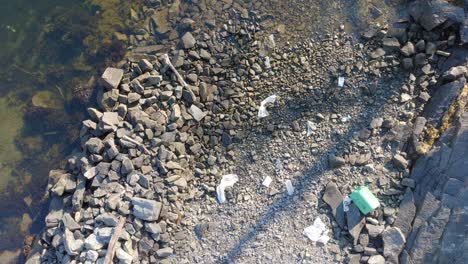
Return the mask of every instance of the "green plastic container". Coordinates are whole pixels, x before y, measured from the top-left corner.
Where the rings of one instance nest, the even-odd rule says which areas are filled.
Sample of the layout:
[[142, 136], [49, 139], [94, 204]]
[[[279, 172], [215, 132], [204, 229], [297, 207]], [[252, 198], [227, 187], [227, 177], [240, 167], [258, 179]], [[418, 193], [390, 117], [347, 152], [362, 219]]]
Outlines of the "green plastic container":
[[378, 207], [380, 206], [380, 204], [378, 200], [366, 186], [361, 186], [351, 193], [350, 196], [351, 199], [356, 205], [363, 214], [366, 215], [374, 210]]

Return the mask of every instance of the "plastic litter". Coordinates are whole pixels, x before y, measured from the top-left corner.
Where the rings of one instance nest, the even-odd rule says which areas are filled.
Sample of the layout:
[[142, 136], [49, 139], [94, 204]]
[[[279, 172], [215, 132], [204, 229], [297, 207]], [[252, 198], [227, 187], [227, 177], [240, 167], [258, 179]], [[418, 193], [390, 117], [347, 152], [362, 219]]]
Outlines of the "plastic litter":
[[351, 193], [350, 196], [351, 199], [356, 205], [363, 214], [366, 215], [374, 210], [378, 207], [380, 206], [380, 204], [378, 200], [366, 186], [361, 186]]
[[341, 122], [344, 123], [349, 122], [351, 120], [351, 116], [349, 115], [341, 118]]
[[319, 217], [317, 217], [314, 222], [314, 224], [304, 229], [303, 234], [309, 238], [310, 240], [324, 244], [324, 245], [327, 244], [330, 239], [331, 238], [327, 235], [328, 231], [328, 228], [327, 230], [326, 226]]
[[316, 127], [314, 123], [310, 121], [307, 121], [307, 137], [309, 137], [311, 135], [315, 134]]
[[223, 176], [219, 185], [218, 185], [216, 190], [217, 194], [218, 200], [220, 203], [224, 203], [226, 201], [225, 194], [224, 192], [227, 187], [232, 187], [238, 180], [238, 176], [235, 174], [229, 174]]
[[269, 114], [266, 108], [266, 104], [269, 103], [274, 103], [276, 100], [277, 96], [276, 95], [272, 95], [268, 97], [261, 102], [260, 107], [258, 113], [258, 118], [263, 118], [268, 116]]
[[338, 85], [339, 87], [343, 87], [344, 85], [345, 78], [343, 77], [339, 77], [338, 80]]
[[277, 174], [281, 174], [283, 171], [284, 167], [282, 161], [280, 159], [276, 159], [275, 164], [275, 169], [277, 173]]
[[269, 187], [270, 183], [271, 185], [272, 179], [270, 176], [266, 176], [262, 183], [262, 185], [266, 186], [264, 187]]
[[290, 180], [286, 180], [286, 182], [285, 183], [288, 195], [293, 195], [294, 191], [294, 188], [291, 181]]
[[346, 196], [343, 200], [343, 210], [344, 212], [348, 212], [349, 210], [349, 205], [350, 205], [352, 201], [350, 197], [348, 196]]

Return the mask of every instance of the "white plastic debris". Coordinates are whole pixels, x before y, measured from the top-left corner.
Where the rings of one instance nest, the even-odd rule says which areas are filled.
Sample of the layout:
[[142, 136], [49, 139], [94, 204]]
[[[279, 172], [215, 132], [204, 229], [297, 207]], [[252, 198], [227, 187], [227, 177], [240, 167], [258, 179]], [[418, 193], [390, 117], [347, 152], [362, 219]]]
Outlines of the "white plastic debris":
[[265, 58], [264, 65], [265, 63], [265, 68], [268, 69], [272, 68], [271, 67], [271, 64], [270, 59], [267, 55]]
[[348, 212], [349, 210], [349, 206], [352, 200], [351, 199], [349, 196], [346, 196], [343, 200], [343, 210], [344, 212]]
[[260, 107], [258, 113], [258, 117], [261, 118], [267, 117], [269, 114], [266, 108], [266, 104], [269, 103], [274, 103], [276, 100], [277, 96], [275, 95], [271, 95], [261, 102]]
[[341, 122], [344, 123], [349, 122], [351, 120], [351, 116], [349, 115], [341, 118]]
[[317, 217], [314, 222], [314, 224], [304, 229], [303, 234], [308, 237], [308, 238], [314, 242], [318, 242], [323, 244], [327, 244], [330, 238], [327, 234], [328, 232], [326, 226], [319, 217]]
[[218, 185], [216, 190], [217, 194], [218, 200], [220, 203], [224, 203], [226, 201], [225, 194], [224, 192], [227, 187], [232, 187], [238, 180], [238, 176], [235, 174], [229, 174], [223, 176], [219, 185]]
[[307, 137], [309, 137], [311, 135], [315, 134], [316, 127], [314, 123], [310, 121], [307, 121]]
[[290, 180], [286, 180], [286, 182], [285, 183], [288, 195], [293, 195], [294, 191], [294, 188], [291, 181]]
[[338, 85], [339, 87], [343, 87], [344, 85], [345, 78], [343, 77], [339, 77], [338, 80]]
[[266, 176], [262, 183], [263, 186], [268, 187], [269, 187], [270, 183], [271, 185], [272, 179], [270, 176]]
[[281, 160], [280, 159], [276, 159], [275, 164], [275, 168], [277, 173], [280, 174], [282, 173], [284, 166], [283, 168], [283, 164]]

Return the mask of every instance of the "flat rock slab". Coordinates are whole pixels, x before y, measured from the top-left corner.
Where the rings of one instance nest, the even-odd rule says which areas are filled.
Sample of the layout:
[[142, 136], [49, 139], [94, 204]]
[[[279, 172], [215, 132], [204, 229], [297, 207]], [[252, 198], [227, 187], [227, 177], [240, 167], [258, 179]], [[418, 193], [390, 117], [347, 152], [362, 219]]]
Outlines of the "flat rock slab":
[[382, 238], [384, 246], [384, 255], [387, 259], [388, 262], [393, 263], [398, 263], [398, 258], [405, 244], [406, 240], [404, 235], [399, 228], [395, 227], [389, 227], [384, 230], [382, 234]]
[[411, 223], [412, 223], [416, 213], [416, 207], [414, 203], [414, 197], [412, 191], [408, 188], [400, 205], [397, 218], [394, 224], [395, 227], [399, 228], [406, 238], [408, 236], [411, 230]]
[[124, 72], [122, 69], [112, 68], [113, 67], [108, 67], [104, 72], [101, 77], [101, 82], [104, 87], [110, 90], [111, 89], [116, 89], [120, 83], [122, 79]]
[[162, 207], [162, 203], [156, 201], [140, 198], [136, 198], [136, 197], [132, 199], [133, 210], [132, 212], [134, 216], [140, 219], [147, 221], [156, 221], [159, 217]]
[[330, 206], [333, 212], [334, 217], [338, 224], [341, 228], [344, 228], [345, 224], [345, 219], [343, 207], [343, 197], [337, 185], [333, 182], [329, 182], [326, 187], [326, 188], [325, 192], [323, 196], [323, 200]]
[[346, 211], [347, 223], [348, 229], [350, 234], [354, 239], [354, 245], [356, 245], [360, 235], [361, 231], [365, 224], [365, 218], [360, 212], [356, 205], [352, 202], [349, 206], [349, 209], [347, 213]]

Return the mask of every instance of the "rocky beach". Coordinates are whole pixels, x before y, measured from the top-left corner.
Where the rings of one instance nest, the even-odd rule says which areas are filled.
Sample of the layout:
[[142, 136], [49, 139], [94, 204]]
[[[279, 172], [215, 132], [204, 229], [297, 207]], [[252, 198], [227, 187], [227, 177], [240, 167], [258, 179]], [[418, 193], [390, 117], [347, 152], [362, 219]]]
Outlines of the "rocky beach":
[[[328, 12], [337, 6], [346, 17], [305, 18], [317, 21], [301, 29], [302, 20], [271, 11], [272, 6], [281, 6], [280, 1], [147, 1], [129, 14], [137, 25], [130, 34], [113, 34], [129, 44], [123, 60], [103, 68], [96, 80], [77, 90], [90, 102], [79, 132], [79, 145], [66, 160], [64, 167], [50, 171], [47, 187], [48, 208], [43, 231], [22, 250], [29, 263], [259, 263], [464, 263], [468, 253], [468, 173], [468, 115], [465, 111], [468, 88], [468, 5], [467, 1], [419, 0], [399, 3], [385, 8], [374, 5], [323, 2], [319, 12]], [[380, 204], [366, 215], [348, 196], [360, 186], [366, 186]], [[307, 234], [310, 226], [320, 226], [320, 239]], [[291, 9], [306, 13], [307, 3], [298, 1]], [[367, 19], [357, 21], [345, 11], [363, 13]]]

